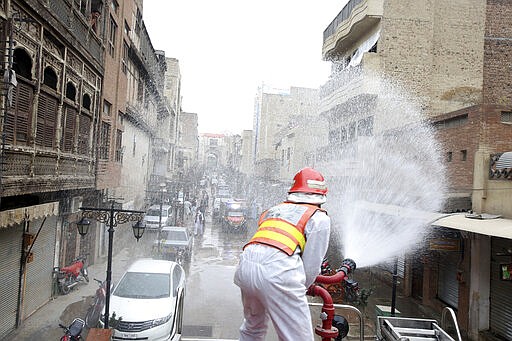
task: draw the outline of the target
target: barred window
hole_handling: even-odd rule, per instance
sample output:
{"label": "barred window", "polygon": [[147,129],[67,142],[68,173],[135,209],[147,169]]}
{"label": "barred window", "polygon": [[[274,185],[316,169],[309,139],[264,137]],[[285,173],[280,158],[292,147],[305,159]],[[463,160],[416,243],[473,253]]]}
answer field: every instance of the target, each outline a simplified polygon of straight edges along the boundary
{"label": "barred window", "polygon": [[110,20],[109,28],[108,45],[108,49],[110,56],[114,56],[116,40],[117,29],[117,25],[113,17],[111,15]]}
{"label": "barred window", "polygon": [[501,122],[506,123],[512,123],[512,111],[508,111],[504,112],[501,112]]}
{"label": "barred window", "polygon": [[100,138],[98,150],[98,157],[103,160],[108,160],[109,158],[110,136],[110,124],[106,123],[107,122],[102,122],[100,134]]}
{"label": "barred window", "polygon": [[116,155],[116,162],[118,162],[122,163],[123,156],[122,147],[122,136],[123,132],[121,130],[117,130],[116,139],[116,152],[115,157]]}

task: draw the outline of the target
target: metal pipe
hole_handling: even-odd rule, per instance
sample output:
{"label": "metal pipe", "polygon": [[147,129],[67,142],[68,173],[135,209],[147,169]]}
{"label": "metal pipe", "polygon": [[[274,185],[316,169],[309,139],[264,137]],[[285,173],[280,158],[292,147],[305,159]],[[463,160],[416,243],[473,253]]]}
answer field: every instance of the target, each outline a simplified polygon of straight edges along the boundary
{"label": "metal pipe", "polygon": [[395,316],[396,298],[397,285],[398,269],[398,258],[395,258],[394,269],[393,273],[392,292],[391,306],[391,310],[390,312],[393,317]]}
{"label": "metal pipe", "polygon": [[[349,310],[356,313],[359,319],[360,335],[359,339],[360,341],[364,341],[364,319],[363,315],[360,310],[353,306],[349,305],[337,304],[333,304],[334,309],[340,309]],[[321,303],[317,303],[309,302],[308,305],[310,306],[317,307],[321,307],[324,305]]]}

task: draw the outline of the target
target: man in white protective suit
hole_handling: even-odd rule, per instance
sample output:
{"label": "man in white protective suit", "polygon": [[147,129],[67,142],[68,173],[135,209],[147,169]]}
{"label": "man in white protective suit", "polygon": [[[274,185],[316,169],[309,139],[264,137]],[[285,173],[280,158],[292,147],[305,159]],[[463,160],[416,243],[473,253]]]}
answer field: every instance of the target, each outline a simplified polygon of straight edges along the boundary
{"label": "man in white protective suit", "polygon": [[299,171],[294,178],[294,183],[288,192],[287,200],[263,212],[259,219],[257,231],[245,246],[234,276],[234,283],[240,287],[244,312],[244,321],[240,328],[240,341],[257,341],[265,339],[269,318],[271,319],[280,341],[313,341],[314,337],[310,312],[307,302],[306,291],[319,274],[322,261],[328,248],[331,222],[325,210],[320,207],[326,200],[327,189],[324,178],[318,171],[307,167]]}

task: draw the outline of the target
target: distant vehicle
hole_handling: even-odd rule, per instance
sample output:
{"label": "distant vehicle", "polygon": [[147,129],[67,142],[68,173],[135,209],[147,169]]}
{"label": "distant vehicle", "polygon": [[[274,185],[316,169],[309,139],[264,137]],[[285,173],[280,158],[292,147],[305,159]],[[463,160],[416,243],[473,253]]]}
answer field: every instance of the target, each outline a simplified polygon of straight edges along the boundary
{"label": "distant vehicle", "polygon": [[218,220],[219,216],[220,216],[221,198],[215,198],[213,203],[212,216],[214,220]]}
{"label": "distant vehicle", "polygon": [[160,235],[160,240],[154,240],[153,249],[156,254],[168,260],[173,260],[177,262],[181,265],[183,261],[187,261],[191,259],[192,251],[193,239],[190,232],[186,227],[172,226],[166,226],[162,228]]}
{"label": "distant vehicle", "polygon": [[225,204],[225,211],[223,215],[224,222],[223,225],[224,230],[231,232],[247,232],[247,217],[245,208],[241,202],[234,201],[230,201]]}
{"label": "distant vehicle", "polygon": [[[157,231],[160,227],[160,205],[152,205],[148,209],[144,218],[144,222],[148,231]],[[172,220],[172,207],[169,205],[162,205],[161,218],[161,226],[170,225]]]}
{"label": "distant vehicle", "polygon": [[[181,339],[182,331],[183,308],[185,292],[185,271],[180,265],[172,261],[149,259],[139,259],[134,262],[123,275],[111,294],[109,313],[110,318],[115,312],[116,322],[108,325],[114,329],[113,340],[160,340],[177,341]],[[99,323],[104,324],[104,310]]]}
{"label": "distant vehicle", "polygon": [[229,189],[225,188],[219,188],[217,192],[216,196],[220,198],[229,198],[231,197],[231,193],[230,193]]}

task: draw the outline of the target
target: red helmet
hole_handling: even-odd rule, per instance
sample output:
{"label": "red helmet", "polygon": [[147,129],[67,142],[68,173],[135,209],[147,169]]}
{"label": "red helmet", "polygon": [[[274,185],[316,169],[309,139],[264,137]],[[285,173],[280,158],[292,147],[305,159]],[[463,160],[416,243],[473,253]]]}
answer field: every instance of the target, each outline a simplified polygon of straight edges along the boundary
{"label": "red helmet", "polygon": [[315,194],[326,195],[327,191],[327,187],[323,175],[319,172],[310,167],[306,167],[297,172],[294,178],[294,183],[290,189],[289,189],[288,193],[311,193]]}

